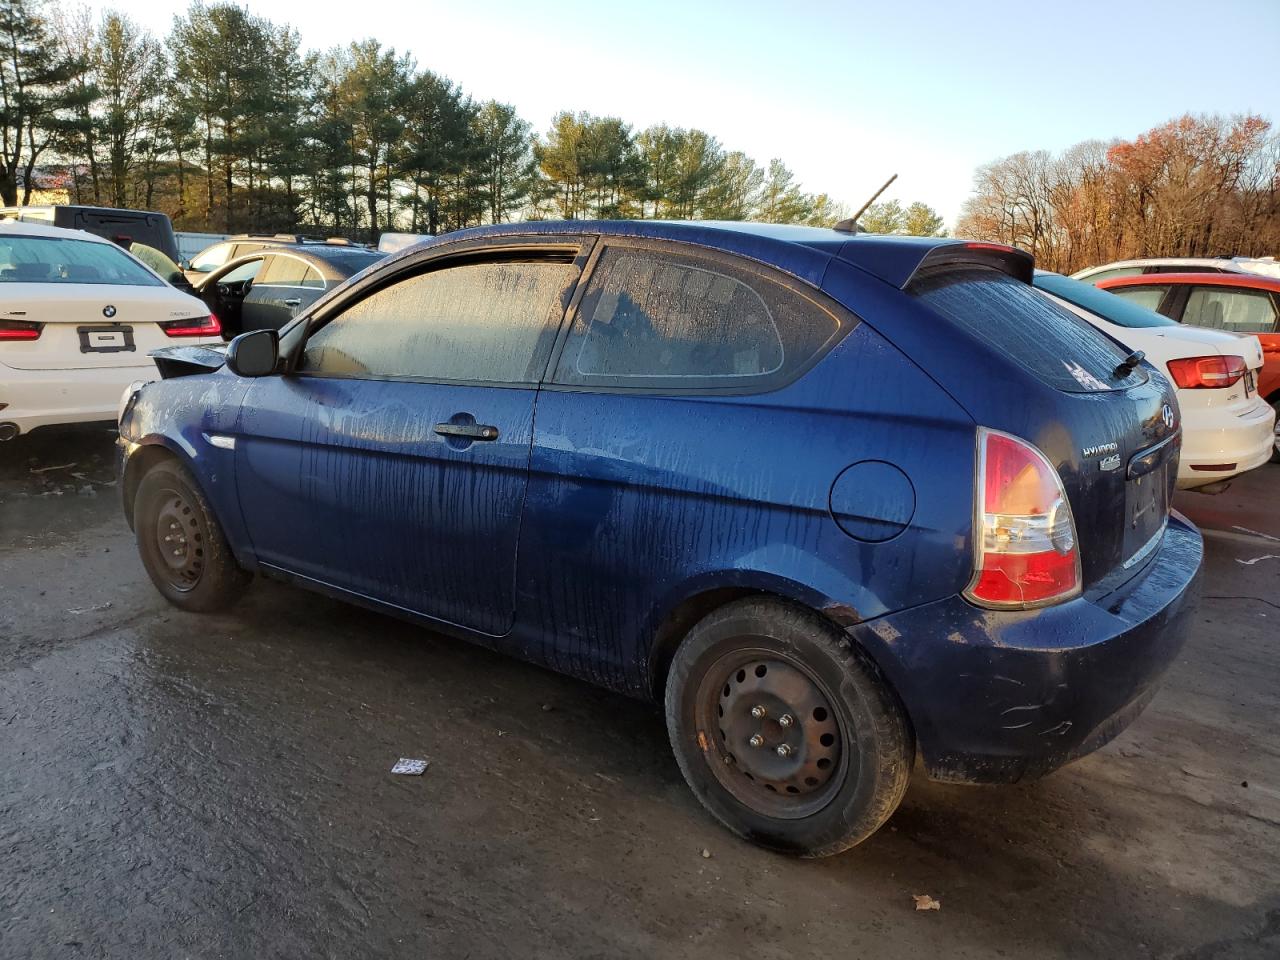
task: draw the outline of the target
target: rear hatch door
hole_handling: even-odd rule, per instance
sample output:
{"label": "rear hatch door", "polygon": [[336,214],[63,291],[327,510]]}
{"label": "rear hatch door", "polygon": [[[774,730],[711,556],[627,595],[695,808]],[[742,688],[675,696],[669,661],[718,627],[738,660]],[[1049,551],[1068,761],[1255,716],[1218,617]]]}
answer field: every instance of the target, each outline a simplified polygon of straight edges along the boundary
{"label": "rear hatch door", "polygon": [[1130,351],[1063,307],[1034,292],[1023,264],[1017,271],[1003,271],[998,263],[944,262],[931,269],[927,262],[907,286],[907,293],[989,348],[994,357],[989,369],[951,370],[947,386],[982,424],[1020,436],[1037,445],[1058,471],[1068,495],[1079,541],[1084,587],[1121,582],[1141,568],[1142,561],[1153,553],[1166,525],[1180,446],[1179,415],[1171,387],[1146,364],[1129,364]]}

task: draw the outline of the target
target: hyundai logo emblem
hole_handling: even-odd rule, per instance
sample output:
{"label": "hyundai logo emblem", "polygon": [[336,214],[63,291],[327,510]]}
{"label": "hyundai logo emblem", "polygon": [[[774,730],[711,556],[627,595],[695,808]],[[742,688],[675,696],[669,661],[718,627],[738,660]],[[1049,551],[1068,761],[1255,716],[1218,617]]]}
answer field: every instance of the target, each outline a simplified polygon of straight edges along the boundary
{"label": "hyundai logo emblem", "polygon": [[113,305],[105,305],[102,311],[103,316],[107,318],[111,318],[115,316],[117,311],[116,307]]}
{"label": "hyundai logo emblem", "polygon": [[1162,412],[1162,419],[1167,428],[1173,428],[1174,424],[1174,414],[1170,405],[1166,403],[1163,405]]}

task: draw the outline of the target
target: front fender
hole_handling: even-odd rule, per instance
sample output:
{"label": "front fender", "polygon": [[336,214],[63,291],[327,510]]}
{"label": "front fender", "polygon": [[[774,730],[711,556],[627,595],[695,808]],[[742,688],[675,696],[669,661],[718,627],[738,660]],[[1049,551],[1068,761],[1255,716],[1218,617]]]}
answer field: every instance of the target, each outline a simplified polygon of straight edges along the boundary
{"label": "front fender", "polygon": [[143,472],[160,457],[173,457],[185,466],[210,505],[238,562],[251,569],[254,564],[250,544],[241,516],[235,482],[234,428],[248,381],[222,370],[208,375],[177,378],[146,384],[133,402],[120,448],[119,477],[126,518],[132,528],[132,500]]}

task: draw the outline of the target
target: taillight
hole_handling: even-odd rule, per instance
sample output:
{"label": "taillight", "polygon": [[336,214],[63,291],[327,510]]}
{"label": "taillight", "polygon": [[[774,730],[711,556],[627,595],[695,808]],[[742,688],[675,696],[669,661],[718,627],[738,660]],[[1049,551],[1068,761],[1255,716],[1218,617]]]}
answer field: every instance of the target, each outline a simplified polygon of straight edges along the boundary
{"label": "taillight", "polygon": [[158,323],[160,327],[168,337],[203,337],[216,336],[221,333],[221,326],[216,316],[212,314],[206,316]]}
{"label": "taillight", "polygon": [[1081,591],[1081,574],[1075,526],[1065,491],[1056,470],[1036,447],[1010,435],[980,427],[978,434],[978,462],[975,521],[975,574],[965,596],[981,606],[1009,608],[1041,606],[1069,599]]}
{"label": "taillight", "polygon": [[1167,362],[1167,368],[1177,387],[1185,389],[1202,388],[1223,388],[1232,386],[1245,376],[1247,368],[1244,358],[1239,356],[1214,356],[1174,359]]}
{"label": "taillight", "polygon": [[34,322],[7,320],[0,320],[0,341],[32,341],[39,339],[42,329],[42,325]]}

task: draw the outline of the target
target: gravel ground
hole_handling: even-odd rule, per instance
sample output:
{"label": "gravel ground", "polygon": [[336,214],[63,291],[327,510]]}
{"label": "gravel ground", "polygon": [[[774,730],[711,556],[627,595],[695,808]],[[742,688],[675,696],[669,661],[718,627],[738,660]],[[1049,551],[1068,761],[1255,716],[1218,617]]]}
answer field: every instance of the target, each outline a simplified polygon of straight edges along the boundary
{"label": "gravel ground", "polygon": [[[1005,788],[945,787],[917,777],[889,826],[853,852],[824,862],[793,861],[749,847],[720,830],[685,790],[654,708],[386,618],[261,579],[233,615],[193,617],[167,607],[145,577],[111,485],[111,432],[101,427],[45,430],[0,446],[0,957],[729,957],[1086,957],[1273,958],[1280,955],[1280,629],[1280,465],[1261,468],[1220,496],[1180,495],[1178,506],[1206,530],[1207,571],[1194,633],[1151,708],[1109,747],[1037,783]],[[424,777],[390,776],[399,756],[431,760]],[[914,912],[913,893],[941,900],[939,911]]]}

